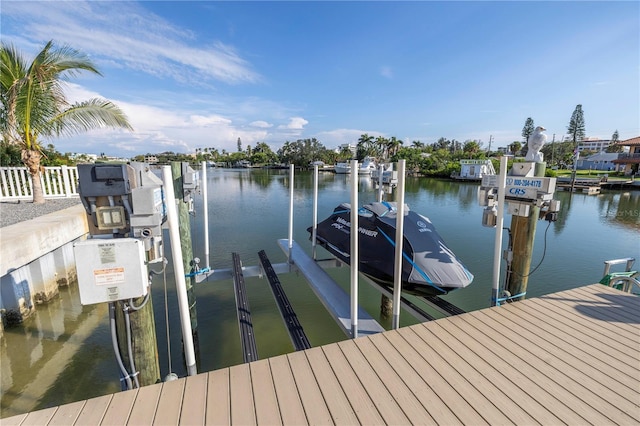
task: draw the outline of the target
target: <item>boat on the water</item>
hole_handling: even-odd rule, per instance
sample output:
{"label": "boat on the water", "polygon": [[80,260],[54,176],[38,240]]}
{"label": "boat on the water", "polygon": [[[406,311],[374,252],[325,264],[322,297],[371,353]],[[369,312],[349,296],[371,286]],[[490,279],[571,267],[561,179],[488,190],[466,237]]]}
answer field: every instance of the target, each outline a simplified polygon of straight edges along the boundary
{"label": "boat on the water", "polygon": [[[372,173],[377,167],[374,159],[370,157],[365,157],[362,162],[358,164],[358,175],[368,175]],[[351,174],[351,166],[350,162],[342,162],[336,164],[334,169],[336,174]]]}
{"label": "boat on the water", "polygon": [[[442,295],[454,290],[468,286],[473,281],[473,276],[444,242],[429,219],[411,210],[405,204],[402,280],[402,291],[422,296]],[[359,250],[359,271],[381,285],[393,288],[396,221],[397,205],[393,202],[374,202],[363,206],[358,212]],[[317,225],[316,241],[341,261],[350,264],[351,205],[347,203],[341,203],[329,217]],[[313,228],[307,228],[311,234]]]}

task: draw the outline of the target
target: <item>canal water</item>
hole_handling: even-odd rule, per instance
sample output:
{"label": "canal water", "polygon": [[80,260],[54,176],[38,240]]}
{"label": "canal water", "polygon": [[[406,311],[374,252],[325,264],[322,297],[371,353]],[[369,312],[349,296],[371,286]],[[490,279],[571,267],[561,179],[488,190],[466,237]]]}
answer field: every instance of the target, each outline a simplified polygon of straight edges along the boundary
{"label": "canal water", "polygon": [[[1,405],[0,418],[119,391],[118,373],[111,347],[106,305],[81,306],[76,284],[61,289],[60,296],[47,305],[38,306],[35,314],[18,327],[6,329],[0,345]],[[558,222],[538,221],[532,266],[540,265],[529,278],[527,298],[598,282],[601,278],[604,260],[633,256],[640,260],[640,190],[605,191],[596,197],[559,191],[554,197],[562,202]],[[239,253],[244,265],[258,265],[258,251],[265,250],[273,264],[287,260],[275,241],[288,234],[289,171],[262,170],[208,169],[211,265],[214,269],[231,268],[231,252]],[[466,310],[482,309],[490,305],[495,229],[481,227],[482,208],[477,203],[477,184],[422,178],[407,178],[405,200],[411,209],[429,217],[449,246],[475,275],[474,282],[468,288],[451,293],[444,298]],[[197,284],[196,289],[200,357],[198,368],[202,372],[242,363],[232,281],[227,280]],[[186,375],[181,349],[181,338],[173,273],[170,262],[164,280],[162,275],[155,275],[152,287],[161,368],[163,377],[169,372],[169,350],[171,354],[172,371],[181,376]],[[254,277],[245,279],[260,359],[294,351],[266,280]],[[346,338],[301,277],[295,273],[280,275],[281,282],[313,347]],[[307,230],[312,220],[312,173],[297,171],[294,186],[294,239],[311,252]],[[320,173],[318,218],[325,219],[340,202],[349,202],[350,176]],[[204,264],[202,198],[197,197],[192,222],[194,252]],[[371,315],[379,318],[380,295],[362,280],[360,286],[360,302]],[[358,177],[360,204],[376,200],[376,194],[369,177]],[[349,268],[337,268],[328,271],[347,291],[349,286]],[[400,325],[414,324],[413,318],[403,311]],[[171,338],[167,342],[165,320],[167,315]],[[382,324],[389,329],[391,320],[380,318]],[[165,253],[170,256],[170,244],[166,237]],[[507,215],[504,226],[509,226],[510,219]]]}

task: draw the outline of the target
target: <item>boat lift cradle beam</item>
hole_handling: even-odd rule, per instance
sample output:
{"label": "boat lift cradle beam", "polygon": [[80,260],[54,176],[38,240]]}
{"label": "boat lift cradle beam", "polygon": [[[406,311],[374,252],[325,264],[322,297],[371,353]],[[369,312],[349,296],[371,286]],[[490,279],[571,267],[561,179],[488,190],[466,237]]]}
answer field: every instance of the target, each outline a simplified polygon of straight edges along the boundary
{"label": "boat lift cradle beam", "polygon": [[296,351],[310,349],[311,345],[300,323],[296,314],[285,293],[280,281],[271,264],[264,250],[259,252],[259,257],[266,276],[280,312],[283,320],[286,324],[289,335],[293,345]]}
{"label": "boat lift cradle beam", "polygon": [[236,303],[238,320],[243,354],[243,359],[245,363],[256,361],[258,360],[257,346],[255,340],[255,335],[251,318],[250,309],[246,292],[246,288],[241,265],[240,258],[238,253],[232,253],[234,290]]}
{"label": "boat lift cradle beam", "polygon": [[[316,295],[347,336],[351,337],[351,333],[350,296],[308,255],[304,251],[300,245],[293,240],[290,248],[288,239],[279,239],[278,243],[284,253],[290,254],[290,261],[295,265],[305,278]],[[386,330],[362,308],[358,307],[358,336],[369,335],[383,332]]]}

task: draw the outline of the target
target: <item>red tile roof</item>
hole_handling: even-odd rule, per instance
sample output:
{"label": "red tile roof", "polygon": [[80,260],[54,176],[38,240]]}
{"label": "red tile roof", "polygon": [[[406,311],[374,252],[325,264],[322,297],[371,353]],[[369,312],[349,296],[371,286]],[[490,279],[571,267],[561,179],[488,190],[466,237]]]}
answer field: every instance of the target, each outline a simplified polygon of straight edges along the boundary
{"label": "red tile roof", "polygon": [[628,146],[635,146],[640,145],[640,136],[638,137],[637,137],[622,141],[619,141],[615,144],[617,145]]}

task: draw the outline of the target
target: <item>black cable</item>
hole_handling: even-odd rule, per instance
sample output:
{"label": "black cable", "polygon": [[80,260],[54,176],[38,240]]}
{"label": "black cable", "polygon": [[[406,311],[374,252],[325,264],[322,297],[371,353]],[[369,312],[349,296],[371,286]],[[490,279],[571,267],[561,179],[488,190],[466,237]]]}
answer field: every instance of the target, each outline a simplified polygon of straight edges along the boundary
{"label": "black cable", "polygon": [[552,222],[550,221],[549,221],[546,230],[545,228],[544,239],[544,245],[542,257],[540,261],[536,267],[527,274],[523,275],[518,273],[514,271],[512,272],[523,278],[528,277],[534,273],[541,265],[543,262],[545,258],[547,246],[547,233],[550,226]]}

